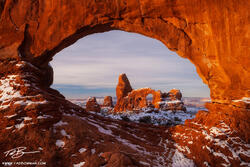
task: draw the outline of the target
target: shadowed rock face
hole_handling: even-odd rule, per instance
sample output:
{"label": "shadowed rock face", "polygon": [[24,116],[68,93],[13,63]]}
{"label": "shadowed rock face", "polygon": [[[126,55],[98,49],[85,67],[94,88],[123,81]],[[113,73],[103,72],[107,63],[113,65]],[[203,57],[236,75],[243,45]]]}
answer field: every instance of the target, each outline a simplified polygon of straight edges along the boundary
{"label": "shadowed rock face", "polygon": [[[249,103],[249,99],[238,101],[244,97],[249,97],[249,68],[250,64],[249,53],[249,15],[250,1],[216,0],[178,0],[174,1],[164,0],[139,0],[121,1],[112,0],[56,1],[2,0],[0,4],[0,141],[0,161],[24,161],[33,162],[41,159],[51,167],[56,166],[67,167],[84,161],[86,166],[118,165],[153,166],[164,166],[175,164],[175,160],[179,158],[181,152],[199,167],[207,164],[211,166],[249,166],[249,128]],[[103,118],[87,112],[68,101],[58,92],[48,87],[52,82],[52,71],[48,64],[55,54],[84,36],[98,32],[117,30],[139,33],[159,40],[179,55],[190,60],[196,67],[198,73],[203,80],[210,88],[212,101],[220,102],[208,105],[209,112],[200,110],[195,119],[188,121],[183,125],[171,128],[130,123]],[[40,154],[28,154],[19,159],[13,159],[9,156],[5,157],[4,152],[20,146],[26,146],[28,151],[34,151],[42,147]],[[64,148],[58,147],[57,142],[64,143]],[[80,148],[85,148],[87,152],[79,153]],[[221,103],[231,103],[227,105]]]}
{"label": "shadowed rock face", "polygon": [[[195,65],[200,76],[209,87],[211,92],[211,97],[213,101],[221,102],[227,102],[244,97],[249,97],[249,68],[250,64],[249,59],[249,18],[248,14],[250,3],[249,1],[226,1],[206,0],[202,1],[194,0],[175,1],[151,0],[144,0],[142,1],[132,0],[128,2],[123,0],[119,1],[113,0],[94,1],[90,0],[78,1],[21,1],[9,0],[0,2],[0,16],[1,20],[0,29],[0,57],[1,61],[18,60],[25,60],[30,62],[41,68],[45,67],[55,54],[84,36],[98,32],[103,32],[116,29],[143,34],[143,35],[157,39],[164,43],[169,49],[176,52],[181,56],[187,58]],[[1,67],[0,74],[9,73]]]}

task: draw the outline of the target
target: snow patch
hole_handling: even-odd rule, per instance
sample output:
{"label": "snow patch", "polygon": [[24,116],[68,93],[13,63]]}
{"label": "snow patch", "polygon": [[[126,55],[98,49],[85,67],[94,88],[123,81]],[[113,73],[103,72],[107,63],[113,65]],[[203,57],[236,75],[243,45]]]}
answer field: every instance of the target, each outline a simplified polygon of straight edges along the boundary
{"label": "snow patch", "polygon": [[53,125],[55,127],[66,125],[68,125],[68,122],[64,122],[60,120],[60,121]]}
{"label": "snow patch", "polygon": [[11,115],[3,116],[9,119],[17,115],[18,114],[15,114]]}
{"label": "snow patch", "polygon": [[96,150],[95,149],[91,149],[91,154],[95,154]]}
{"label": "snow patch", "polygon": [[37,119],[42,119],[53,118],[53,116],[49,115],[41,115],[43,116],[38,116]]}
{"label": "snow patch", "polygon": [[185,157],[182,153],[177,150],[179,149],[176,149],[175,153],[172,158],[172,167],[195,167],[195,165],[193,161]]}
{"label": "snow patch", "polygon": [[71,138],[70,135],[69,136],[63,128],[60,132],[61,132],[62,136],[65,136],[70,139]]}
{"label": "snow patch", "polygon": [[250,97],[244,97],[241,99],[237,100],[233,100],[233,102],[241,102],[248,103],[249,105],[250,101]]}
{"label": "snow patch", "polygon": [[19,123],[21,124],[17,124],[16,123],[15,128],[19,130],[23,128],[25,126],[24,122]]}
{"label": "snow patch", "polygon": [[86,162],[81,162],[77,164],[73,164],[73,167],[82,167],[85,163]]}
{"label": "snow patch", "polygon": [[79,151],[81,153],[85,152],[87,149],[83,148],[80,148]]}
{"label": "snow patch", "polygon": [[59,147],[64,147],[65,146],[65,142],[61,140],[57,140],[56,142],[56,146]]}

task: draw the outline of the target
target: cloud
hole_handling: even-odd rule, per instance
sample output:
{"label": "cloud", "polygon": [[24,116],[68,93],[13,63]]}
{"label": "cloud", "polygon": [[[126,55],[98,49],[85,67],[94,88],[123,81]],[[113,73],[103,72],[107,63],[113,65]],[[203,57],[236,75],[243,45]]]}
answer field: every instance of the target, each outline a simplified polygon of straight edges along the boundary
{"label": "cloud", "polygon": [[74,86],[82,85],[82,90],[89,91],[86,89],[96,89],[97,91],[92,93],[102,93],[106,88],[106,93],[115,90],[119,73],[125,73],[129,76],[130,81],[134,88],[147,87],[151,87],[155,89],[163,89],[168,90],[174,87],[178,88],[187,92],[186,96],[209,96],[209,91],[206,85],[204,85],[196,73],[194,65],[187,60],[180,57],[175,53],[167,49],[161,42],[141,35],[119,31],[110,31],[112,32],[101,33],[90,35],[81,39],[74,44],[57,54],[52,62],[52,66],[54,67],[54,84],[59,85],[72,85],[72,92],[70,92],[70,88],[67,88],[66,96],[73,92]]}

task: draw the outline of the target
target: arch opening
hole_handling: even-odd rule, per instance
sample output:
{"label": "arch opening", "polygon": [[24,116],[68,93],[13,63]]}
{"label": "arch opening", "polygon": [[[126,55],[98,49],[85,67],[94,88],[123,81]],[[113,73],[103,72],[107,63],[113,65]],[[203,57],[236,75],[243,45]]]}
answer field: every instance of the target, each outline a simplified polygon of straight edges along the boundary
{"label": "arch opening", "polygon": [[[102,105],[105,96],[112,96],[115,104],[116,102],[116,89],[118,75],[126,72],[134,90],[146,87],[150,87],[155,90],[159,90],[163,92],[167,92],[174,88],[180,89],[183,94],[186,104],[196,98],[194,103],[191,107],[195,107],[196,103],[201,103],[201,100],[209,97],[209,89],[202,82],[195,70],[195,67],[187,60],[179,57],[167,48],[161,42],[138,34],[121,31],[109,31],[109,32],[94,34],[87,36],[57,54],[51,64],[54,68],[55,74],[55,78],[53,88],[57,89],[72,101],[84,107],[89,96],[95,96],[98,104]],[[129,98],[128,104],[123,104],[126,106],[133,106],[136,111],[148,104],[151,108],[159,105],[153,105],[153,95],[149,91],[149,96],[136,96],[134,104],[133,98]],[[144,110],[148,113],[147,109]],[[139,102],[137,100],[141,98]]]}

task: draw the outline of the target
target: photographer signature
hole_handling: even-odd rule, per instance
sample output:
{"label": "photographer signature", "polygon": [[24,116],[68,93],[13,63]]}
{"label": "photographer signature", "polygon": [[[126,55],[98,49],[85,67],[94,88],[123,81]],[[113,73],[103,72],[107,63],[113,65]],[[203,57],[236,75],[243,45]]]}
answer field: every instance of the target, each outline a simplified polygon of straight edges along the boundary
{"label": "photographer signature", "polygon": [[40,153],[40,151],[35,151],[25,152],[23,151],[27,149],[27,147],[19,147],[12,149],[5,152],[4,151],[5,157],[9,156],[13,159],[19,158],[23,156],[25,154],[29,154]]}

